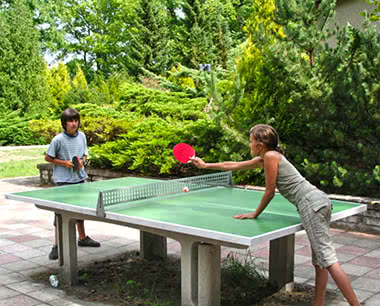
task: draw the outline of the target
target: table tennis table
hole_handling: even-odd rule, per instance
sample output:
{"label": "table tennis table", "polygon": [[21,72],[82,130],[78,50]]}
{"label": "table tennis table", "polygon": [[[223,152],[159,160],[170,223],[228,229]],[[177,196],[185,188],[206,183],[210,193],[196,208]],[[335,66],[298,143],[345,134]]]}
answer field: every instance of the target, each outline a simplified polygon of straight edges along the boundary
{"label": "table tennis table", "polygon": [[[38,208],[55,212],[58,222],[58,242],[60,274],[60,280],[72,286],[78,282],[76,234],[75,224],[78,219],[106,222],[140,229],[140,253],[142,257],[147,258],[154,256],[166,257],[166,239],[170,238],[179,241],[181,248],[181,306],[220,306],[221,274],[221,246],[245,249],[270,240],[269,271],[269,280],[279,288],[289,288],[293,285],[295,233],[303,230],[296,208],[277,192],[274,198],[258,219],[237,220],[232,218],[236,214],[253,211],[259,204],[264,191],[239,188],[233,184],[231,172],[219,172],[200,176],[165,181],[143,178],[130,177],[21,192],[6,194],[6,198],[35,204]],[[333,208],[332,221],[366,211],[366,205],[350,202],[332,200]],[[184,187],[188,188],[189,192],[184,192]]]}

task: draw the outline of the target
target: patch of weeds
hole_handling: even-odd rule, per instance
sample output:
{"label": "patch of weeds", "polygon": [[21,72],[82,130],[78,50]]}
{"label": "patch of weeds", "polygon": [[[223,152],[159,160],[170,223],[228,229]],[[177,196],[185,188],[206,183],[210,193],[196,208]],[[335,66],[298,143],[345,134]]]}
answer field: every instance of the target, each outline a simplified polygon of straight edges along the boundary
{"label": "patch of weeds", "polygon": [[243,255],[231,252],[225,258],[222,263],[222,288],[221,305],[254,305],[264,298],[276,292],[276,288],[270,284],[265,275],[264,269],[250,253]]}
{"label": "patch of weeds", "polygon": [[89,274],[85,273],[84,272],[83,277],[84,282],[87,282],[88,284],[89,278],[88,280],[88,275]]}

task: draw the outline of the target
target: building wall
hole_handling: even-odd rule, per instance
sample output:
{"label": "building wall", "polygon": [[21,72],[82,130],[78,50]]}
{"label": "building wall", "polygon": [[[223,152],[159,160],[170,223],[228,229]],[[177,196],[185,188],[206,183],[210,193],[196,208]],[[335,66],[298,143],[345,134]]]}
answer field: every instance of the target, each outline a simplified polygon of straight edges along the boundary
{"label": "building wall", "polygon": [[336,10],[336,17],[335,19],[338,25],[343,26],[347,25],[348,21],[354,27],[360,28],[364,17],[359,14],[365,10],[372,11],[372,7],[364,1],[358,0],[338,0]]}
{"label": "building wall", "polygon": [[[345,27],[348,24],[352,25],[353,27],[361,29],[364,18],[360,13],[366,10],[370,12],[373,10],[374,6],[368,4],[364,1],[358,0],[337,0],[336,13],[335,18],[330,21],[330,27],[331,29],[335,27],[335,23],[341,28]],[[336,40],[332,38],[328,42],[329,46],[336,47]],[[380,29],[380,25],[374,23],[377,27],[378,31]]]}

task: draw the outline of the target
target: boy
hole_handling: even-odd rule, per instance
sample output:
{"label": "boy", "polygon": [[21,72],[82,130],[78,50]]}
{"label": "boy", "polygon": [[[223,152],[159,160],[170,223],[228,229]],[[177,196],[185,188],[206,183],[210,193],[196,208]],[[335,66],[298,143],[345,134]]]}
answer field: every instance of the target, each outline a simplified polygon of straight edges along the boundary
{"label": "boy", "polygon": [[[83,132],[78,131],[80,124],[80,114],[74,109],[68,108],[61,114],[61,122],[64,132],[61,133],[55,136],[49,146],[45,159],[47,161],[54,164],[53,177],[56,185],[61,186],[71,184],[85,183],[88,177],[84,167],[87,158],[88,152],[86,136]],[[100,243],[95,241],[85,234],[84,221],[79,219],[77,222],[77,228],[79,236],[78,246],[87,247],[100,247]],[[52,260],[58,259],[57,240],[57,228],[55,234],[55,243],[49,255],[49,259]],[[78,170],[74,170],[74,166],[71,159],[77,155],[80,159]],[[56,226],[56,219],[54,219],[54,226]]]}

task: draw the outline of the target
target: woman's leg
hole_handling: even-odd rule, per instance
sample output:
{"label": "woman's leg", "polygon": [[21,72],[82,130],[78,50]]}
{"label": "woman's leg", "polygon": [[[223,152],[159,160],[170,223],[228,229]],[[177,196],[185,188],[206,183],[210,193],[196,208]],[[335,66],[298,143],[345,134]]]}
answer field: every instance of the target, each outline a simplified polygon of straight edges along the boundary
{"label": "woman's leg", "polygon": [[314,306],[323,306],[325,301],[325,297],[328,278],[328,271],[327,269],[323,269],[316,265],[315,266],[315,276],[316,274],[315,283],[315,293]]}
{"label": "woman's leg", "polygon": [[352,306],[359,306],[361,305],[356,296],[351,286],[350,280],[338,262],[327,268],[332,277],[340,290],[346,299],[348,303]]}

